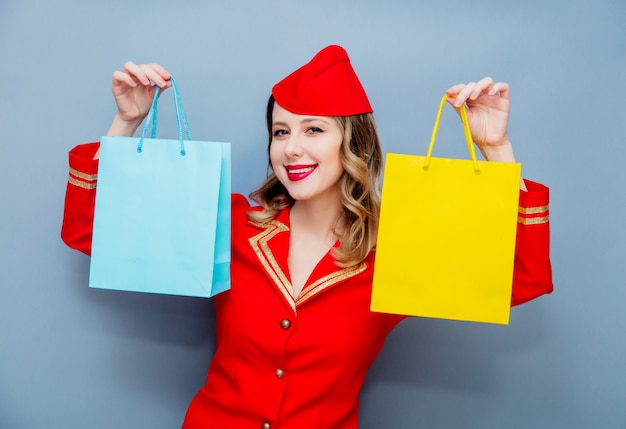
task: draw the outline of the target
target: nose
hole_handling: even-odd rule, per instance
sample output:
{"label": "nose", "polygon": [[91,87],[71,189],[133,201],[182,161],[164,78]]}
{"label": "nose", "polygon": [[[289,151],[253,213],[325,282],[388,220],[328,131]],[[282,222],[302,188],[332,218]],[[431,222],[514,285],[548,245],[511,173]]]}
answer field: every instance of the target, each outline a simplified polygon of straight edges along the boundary
{"label": "nose", "polygon": [[294,134],[291,134],[288,139],[285,146],[285,155],[291,158],[297,158],[302,156],[304,151],[302,138]]}

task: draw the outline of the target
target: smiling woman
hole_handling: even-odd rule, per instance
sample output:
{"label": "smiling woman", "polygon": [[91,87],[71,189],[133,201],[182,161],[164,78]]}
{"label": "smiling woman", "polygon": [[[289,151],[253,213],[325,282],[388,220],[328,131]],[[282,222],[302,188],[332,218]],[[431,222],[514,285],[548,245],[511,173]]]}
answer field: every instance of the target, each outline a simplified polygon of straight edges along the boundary
{"label": "smiling woman", "polygon": [[[186,429],[214,428],[355,429],[358,425],[358,396],[366,374],[389,333],[404,317],[370,311],[370,305],[380,200],[379,188],[382,154],[370,103],[343,47],[329,46],[318,53],[312,60],[273,87],[266,114],[269,138],[268,152],[272,173],[250,197],[260,205],[251,207],[243,195],[232,196],[231,289],[216,296],[216,350],[204,384],[191,403],[182,426]],[[520,196],[520,221],[518,227],[512,304],[522,303],[552,290],[548,242],[548,188],[527,180]],[[449,88],[448,95],[456,97],[453,107],[466,102],[472,137],[489,161],[513,160],[513,151],[506,132],[509,108],[508,85],[486,79]],[[77,146],[70,154],[71,179],[67,189],[63,236],[68,245],[89,254],[96,181],[98,143]],[[156,86],[168,88],[170,75],[162,66],[127,64],[113,76],[113,92],[119,109],[108,135],[132,135],[148,110]],[[79,183],[83,177],[93,178],[86,187]],[[406,228],[427,228],[410,224]]]}
{"label": "smiling woman", "polygon": [[[268,151],[272,172],[261,186],[251,194],[252,198],[266,210],[260,211],[251,211],[248,216],[253,221],[263,223],[273,218],[281,210],[294,205],[296,198],[286,187],[292,180],[279,180],[281,172],[298,167],[313,170],[310,166],[284,163],[284,168],[275,166],[271,154],[278,151],[278,141],[291,140],[286,136],[292,132],[284,121],[275,118],[276,114],[300,119],[299,129],[302,136],[317,137],[313,139],[301,139],[316,151],[322,146],[320,141],[325,142],[329,140],[328,132],[332,135],[338,130],[342,139],[338,147],[338,154],[342,172],[338,179],[337,185],[326,191],[337,192],[339,199],[331,202],[328,206],[323,205],[307,212],[316,213],[318,218],[336,219],[337,223],[330,225],[333,235],[340,238],[338,245],[331,250],[336,259],[336,266],[346,267],[362,261],[375,245],[380,204],[379,178],[382,166],[382,152],[374,119],[371,112],[347,116],[310,116],[293,114],[279,105],[272,95],[268,102],[266,117],[269,137]],[[298,142],[291,137],[292,142],[295,146],[296,152],[286,146],[287,154],[292,158],[300,158]],[[291,171],[293,179],[306,177],[306,171]],[[314,97],[318,88],[308,89],[313,93],[299,96],[308,100]],[[340,214],[326,212],[340,203]],[[345,87],[337,88],[337,92],[343,92],[344,97],[350,98]],[[365,104],[360,100],[361,109],[370,109],[369,103]],[[358,94],[362,89],[360,84],[351,90]],[[280,93],[280,84],[273,89]],[[288,99],[284,104],[295,103]],[[344,220],[351,225],[347,229]]]}

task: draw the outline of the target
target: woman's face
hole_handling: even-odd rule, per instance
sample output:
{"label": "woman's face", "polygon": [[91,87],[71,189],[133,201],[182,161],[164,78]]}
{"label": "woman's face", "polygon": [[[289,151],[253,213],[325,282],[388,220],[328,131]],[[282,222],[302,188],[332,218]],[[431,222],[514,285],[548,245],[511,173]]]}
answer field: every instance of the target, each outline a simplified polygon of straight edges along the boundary
{"label": "woman's face", "polygon": [[275,103],[273,109],[270,151],[270,160],[274,173],[287,190],[292,198],[297,201],[327,200],[331,205],[339,200],[339,192],[337,184],[344,171],[340,156],[340,152],[344,133],[334,117],[300,115],[291,113]]}

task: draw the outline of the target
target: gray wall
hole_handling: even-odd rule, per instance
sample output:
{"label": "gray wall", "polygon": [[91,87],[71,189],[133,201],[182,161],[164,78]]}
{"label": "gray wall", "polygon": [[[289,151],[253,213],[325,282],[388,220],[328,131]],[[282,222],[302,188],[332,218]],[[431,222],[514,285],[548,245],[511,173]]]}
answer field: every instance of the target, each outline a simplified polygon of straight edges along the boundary
{"label": "gray wall", "polygon": [[[361,397],[361,428],[626,428],[625,338],[626,218],[626,107],[626,4],[623,0],[523,1],[317,1],[140,1],[0,0],[0,10],[0,416],[1,428],[173,428],[179,425],[188,403],[202,383],[213,351],[213,308],[210,300],[95,290],[87,288],[88,258],[65,247],[58,238],[67,173],[66,153],[74,144],[100,139],[115,112],[110,90],[110,74],[127,60],[163,63],[179,81],[194,137],[233,142],[233,188],[247,194],[264,176],[265,136],[262,113],[271,85],[328,43],[346,46],[374,105],[385,150],[424,154],[439,97],[447,86],[489,75],[512,86],[511,136],[525,176],[551,186],[552,252],[556,293],[514,309],[509,327],[412,318],[396,328],[370,372]],[[449,111],[436,151],[441,156],[465,156],[458,121]],[[171,132],[162,120],[162,134]]]}

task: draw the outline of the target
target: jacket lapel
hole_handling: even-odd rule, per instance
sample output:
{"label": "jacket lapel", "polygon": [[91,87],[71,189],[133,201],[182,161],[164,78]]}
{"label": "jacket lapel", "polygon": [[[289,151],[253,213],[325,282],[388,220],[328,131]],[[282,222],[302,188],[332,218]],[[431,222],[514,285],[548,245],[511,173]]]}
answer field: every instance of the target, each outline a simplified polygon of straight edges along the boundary
{"label": "jacket lapel", "polygon": [[290,237],[289,230],[289,209],[281,211],[275,219],[263,225],[251,224],[262,231],[248,239],[250,244],[261,265],[272,283],[287,305],[296,313],[296,308],[320,294],[344,281],[361,273],[367,269],[367,265],[364,261],[353,267],[343,268],[337,267],[330,251],[320,260],[309,277],[306,284],[297,298],[293,296],[293,289],[290,279],[288,264],[289,241]]}

